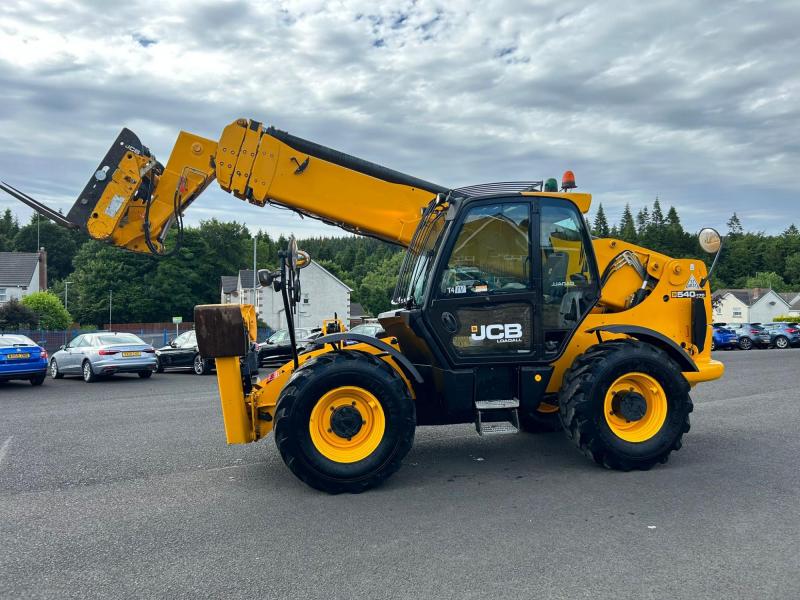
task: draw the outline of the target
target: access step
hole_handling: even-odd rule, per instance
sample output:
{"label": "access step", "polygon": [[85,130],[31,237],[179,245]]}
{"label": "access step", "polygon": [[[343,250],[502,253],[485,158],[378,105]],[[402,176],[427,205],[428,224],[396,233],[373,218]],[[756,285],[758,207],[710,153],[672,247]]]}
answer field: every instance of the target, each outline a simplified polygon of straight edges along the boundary
{"label": "access step", "polygon": [[511,434],[519,432],[519,418],[518,413],[519,399],[507,399],[485,400],[475,401],[476,417],[475,424],[478,435],[492,435]]}

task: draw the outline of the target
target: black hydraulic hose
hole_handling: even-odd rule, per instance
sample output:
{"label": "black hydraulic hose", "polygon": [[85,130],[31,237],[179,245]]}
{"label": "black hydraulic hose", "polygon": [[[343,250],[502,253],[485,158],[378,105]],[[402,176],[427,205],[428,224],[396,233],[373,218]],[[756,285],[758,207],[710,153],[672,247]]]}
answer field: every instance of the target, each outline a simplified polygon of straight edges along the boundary
{"label": "black hydraulic hose", "polygon": [[300,152],[376,178],[387,182],[405,185],[419,189],[429,191],[434,194],[441,193],[446,194],[450,189],[365,160],[301,138],[269,126],[264,132]]}

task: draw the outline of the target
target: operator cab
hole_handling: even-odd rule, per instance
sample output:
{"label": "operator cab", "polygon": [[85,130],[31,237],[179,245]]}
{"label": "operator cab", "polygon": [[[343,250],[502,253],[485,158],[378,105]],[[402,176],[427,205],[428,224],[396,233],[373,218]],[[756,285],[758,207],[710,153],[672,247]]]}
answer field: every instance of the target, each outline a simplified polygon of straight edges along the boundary
{"label": "operator cab", "polygon": [[[435,395],[443,396],[452,409],[472,421],[474,401],[529,396],[531,402],[539,403],[552,369],[549,365],[559,357],[577,327],[599,298],[599,280],[589,232],[581,208],[566,194],[542,192],[542,182],[534,182],[515,192],[504,188],[495,194],[488,185],[460,189],[431,203],[424,214],[401,268],[394,300],[405,308],[378,316],[388,334],[397,337],[403,352],[422,371],[433,371],[424,380],[436,382]],[[521,390],[524,370],[540,374],[541,390]]]}

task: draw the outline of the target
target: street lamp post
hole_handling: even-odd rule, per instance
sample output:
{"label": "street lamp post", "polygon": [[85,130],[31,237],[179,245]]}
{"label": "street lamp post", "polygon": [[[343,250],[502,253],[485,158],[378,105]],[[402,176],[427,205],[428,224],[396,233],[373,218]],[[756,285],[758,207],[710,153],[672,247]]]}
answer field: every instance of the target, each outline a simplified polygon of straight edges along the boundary
{"label": "street lamp post", "polygon": [[65,297],[64,304],[65,310],[68,310],[68,286],[74,282],[69,281],[65,281],[64,283],[65,287]]}

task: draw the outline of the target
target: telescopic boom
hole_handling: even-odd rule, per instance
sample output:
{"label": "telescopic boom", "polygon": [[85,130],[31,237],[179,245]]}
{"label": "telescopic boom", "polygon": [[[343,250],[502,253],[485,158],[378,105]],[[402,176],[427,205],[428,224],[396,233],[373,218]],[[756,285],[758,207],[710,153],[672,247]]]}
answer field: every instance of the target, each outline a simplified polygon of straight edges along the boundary
{"label": "telescopic boom", "polygon": [[217,141],[181,131],[166,166],[162,165],[132,131],[123,128],[66,217],[5,183],[0,184],[0,188],[60,225],[84,229],[90,236],[136,252],[165,254],[164,241],[171,227],[177,224],[180,242],[183,214],[192,202],[216,179],[222,189],[255,205],[278,205],[357,233],[405,246],[409,244],[424,208],[439,193],[447,193],[450,189],[378,165],[303,139],[251,120],[239,119],[226,127]]}

